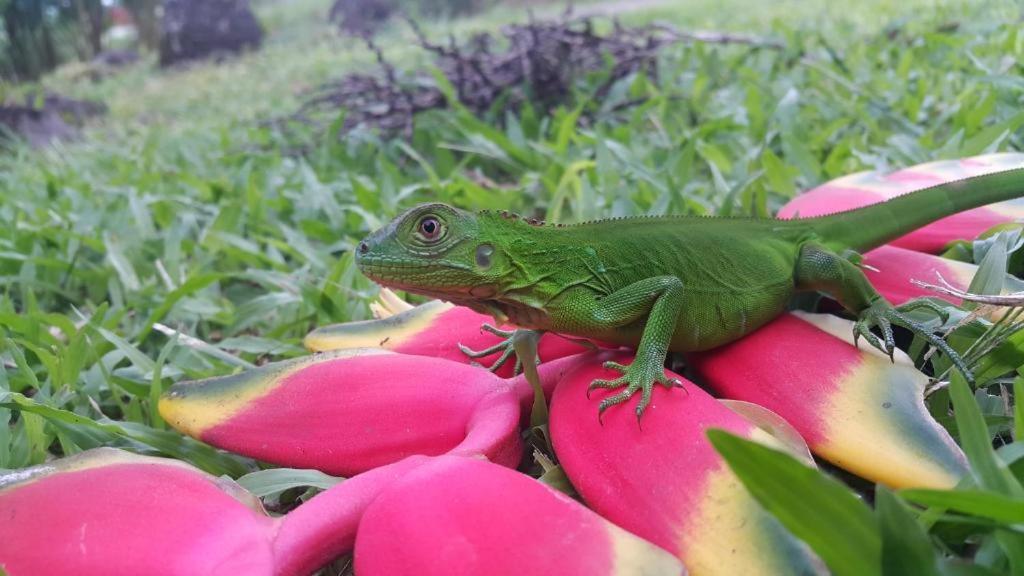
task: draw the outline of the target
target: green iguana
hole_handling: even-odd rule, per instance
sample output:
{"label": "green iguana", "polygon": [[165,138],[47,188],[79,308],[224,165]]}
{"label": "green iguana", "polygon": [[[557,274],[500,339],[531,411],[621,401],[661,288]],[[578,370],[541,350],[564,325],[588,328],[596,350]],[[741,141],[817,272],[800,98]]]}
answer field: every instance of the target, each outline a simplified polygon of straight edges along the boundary
{"label": "green iguana", "polygon": [[[355,256],[360,271],[380,284],[465,305],[525,329],[548,331],[638,348],[632,365],[606,364],[623,375],[615,380],[595,380],[590,388],[626,389],[601,401],[599,413],[642,392],[636,411],[638,418],[649,403],[654,384],[679,385],[664,375],[663,367],[668,351],[704,351],[743,337],[785,311],[796,291],[817,291],[831,296],[857,317],[854,332],[855,343],[861,336],[891,357],[895,348],[891,323],[911,329],[939,349],[970,379],[970,373],[957,352],[904,313],[917,308],[927,308],[944,317],[941,308],[924,299],[895,308],[874,289],[853,260],[858,252],[870,250],[940,218],[983,205],[1024,195],[1024,169],[1016,169],[934,186],[870,206],[825,216],[787,220],[680,216],[615,218],[570,225],[547,224],[505,212],[467,212],[440,203],[424,204],[408,210],[360,243]],[[480,357],[498,350],[501,345],[471,355]],[[881,330],[882,341],[871,332],[874,326]]]}

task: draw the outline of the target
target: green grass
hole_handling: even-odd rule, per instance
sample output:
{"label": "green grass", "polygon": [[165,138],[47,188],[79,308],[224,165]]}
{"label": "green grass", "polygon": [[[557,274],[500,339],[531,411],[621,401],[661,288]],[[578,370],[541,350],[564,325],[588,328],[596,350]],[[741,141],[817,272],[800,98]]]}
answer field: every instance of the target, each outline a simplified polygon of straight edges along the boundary
{"label": "green grass", "polygon": [[[324,22],[327,0],[256,3],[270,34],[263,50],[220,64],[159,72],[152,60],[92,85],[63,70],[46,79],[44,85],[70,95],[103,99],[112,108],[109,117],[89,128],[81,141],[40,152],[19,149],[0,157],[0,410],[0,469],[21,467],[98,445],[116,445],[183,458],[213,472],[237,476],[255,467],[252,462],[208,449],[167,429],[154,409],[154,399],[173,381],[225,373],[269,359],[301,354],[300,340],[313,326],[368,317],[367,302],[376,289],[352,267],[351,247],[370,230],[412,203],[436,198],[470,208],[508,208],[564,222],[637,213],[771,214],[797,191],[851,172],[1022,147],[1024,34],[1017,5],[1009,1],[956,2],[872,0],[856,3],[693,0],[621,15],[630,24],[662,19],[684,28],[720,28],[766,35],[786,41],[786,51],[696,45],[667,49],[656,80],[638,76],[620,84],[607,102],[588,102],[585,82],[575,103],[548,116],[530,109],[478,119],[459,109],[423,115],[411,142],[388,141],[364,130],[339,143],[312,131],[284,138],[260,126],[260,120],[292,111],[306,90],[343,73],[372,67],[372,57],[357,40],[337,36]],[[429,24],[428,33],[464,35],[526,17],[523,8],[500,8],[470,20]],[[425,69],[430,60],[409,46],[412,32],[396,24],[378,40],[401,69]],[[992,434],[1010,429],[1012,420],[999,398],[981,390]],[[637,96],[649,98],[644,105],[613,113],[614,103]],[[303,158],[280,153],[295,145],[311,151]],[[485,189],[480,174],[502,186]]]}

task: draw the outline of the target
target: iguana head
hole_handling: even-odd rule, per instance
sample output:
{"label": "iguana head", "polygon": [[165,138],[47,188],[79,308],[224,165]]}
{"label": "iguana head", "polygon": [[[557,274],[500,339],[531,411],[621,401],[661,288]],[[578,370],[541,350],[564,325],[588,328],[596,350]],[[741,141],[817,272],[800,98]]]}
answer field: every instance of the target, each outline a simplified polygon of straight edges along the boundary
{"label": "iguana head", "polygon": [[482,215],[457,209],[441,203],[431,203],[415,207],[398,216],[391,222],[358,244],[355,257],[357,265],[363,274],[382,285],[454,301],[466,299],[488,299],[500,291],[499,279],[508,279],[511,268],[499,227],[479,225]]}

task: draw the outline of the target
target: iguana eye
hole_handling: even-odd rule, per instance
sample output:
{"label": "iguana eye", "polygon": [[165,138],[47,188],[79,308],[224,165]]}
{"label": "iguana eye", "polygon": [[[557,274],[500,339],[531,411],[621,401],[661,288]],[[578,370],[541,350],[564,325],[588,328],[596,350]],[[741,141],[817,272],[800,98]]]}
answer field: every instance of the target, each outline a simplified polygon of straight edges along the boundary
{"label": "iguana eye", "polygon": [[419,221],[418,228],[419,233],[425,240],[436,240],[441,236],[442,230],[442,225],[436,217],[430,216],[426,216]]}

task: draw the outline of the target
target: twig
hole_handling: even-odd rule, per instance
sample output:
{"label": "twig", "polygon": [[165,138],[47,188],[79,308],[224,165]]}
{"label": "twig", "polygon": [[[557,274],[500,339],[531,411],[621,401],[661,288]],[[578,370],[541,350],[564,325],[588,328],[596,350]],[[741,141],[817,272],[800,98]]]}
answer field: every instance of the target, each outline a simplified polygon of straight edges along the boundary
{"label": "twig", "polygon": [[912,279],[911,282],[916,285],[935,292],[963,299],[968,301],[995,306],[1012,307],[1019,307],[1024,306],[1024,292],[1016,292],[1011,294],[999,295],[987,295],[973,294],[957,288],[953,286],[942,277],[940,273],[936,272],[937,277],[942,285],[935,285]]}

